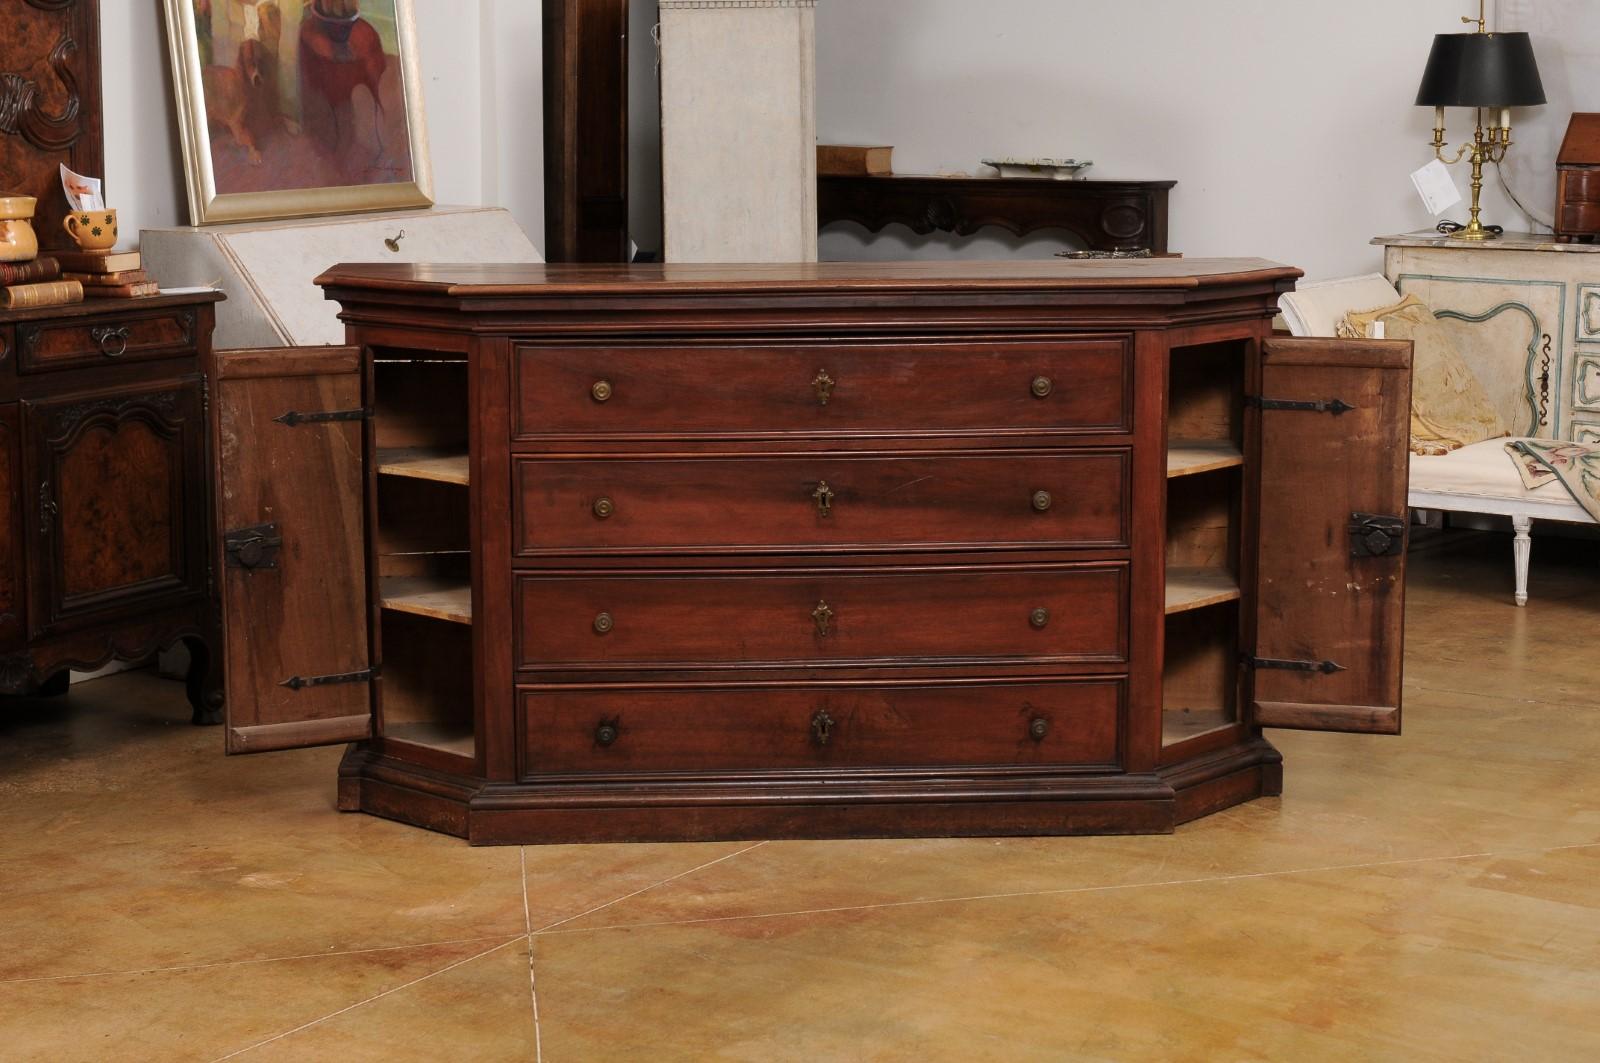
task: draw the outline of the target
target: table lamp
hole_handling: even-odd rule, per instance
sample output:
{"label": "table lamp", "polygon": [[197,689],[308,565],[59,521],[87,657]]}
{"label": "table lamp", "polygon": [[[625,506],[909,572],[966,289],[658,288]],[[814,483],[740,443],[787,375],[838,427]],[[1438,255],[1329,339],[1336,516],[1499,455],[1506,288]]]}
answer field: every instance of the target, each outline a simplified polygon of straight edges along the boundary
{"label": "table lamp", "polygon": [[[1462,22],[1478,24],[1475,33],[1436,34],[1415,103],[1435,108],[1434,139],[1436,158],[1450,166],[1461,161],[1469,151],[1472,171],[1470,224],[1449,234],[1454,239],[1480,241],[1494,238],[1497,232],[1482,225],[1479,215],[1484,162],[1501,163],[1510,147],[1510,107],[1543,105],[1546,99],[1528,33],[1487,33],[1481,0],[1477,19],[1463,17]],[[1476,130],[1473,142],[1461,146],[1453,159],[1445,156],[1445,107],[1470,107],[1476,110]],[[1491,113],[1487,138],[1483,120],[1485,108]]]}

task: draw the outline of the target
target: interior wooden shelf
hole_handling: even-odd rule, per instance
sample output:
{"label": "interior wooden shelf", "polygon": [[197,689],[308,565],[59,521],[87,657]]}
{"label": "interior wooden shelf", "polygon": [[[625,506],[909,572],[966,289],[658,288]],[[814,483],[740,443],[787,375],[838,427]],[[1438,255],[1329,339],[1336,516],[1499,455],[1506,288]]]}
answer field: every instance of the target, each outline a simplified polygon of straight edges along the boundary
{"label": "interior wooden shelf", "polygon": [[475,737],[470,728],[462,728],[434,722],[401,722],[397,723],[385,723],[384,734],[385,739],[437,749],[469,758],[475,755],[476,747]]}
{"label": "interior wooden shelf", "polygon": [[1170,745],[1233,726],[1236,721],[1226,711],[1219,709],[1169,709],[1163,712],[1163,745]]}
{"label": "interior wooden shelf", "polygon": [[470,624],[472,620],[470,582],[437,577],[392,576],[381,579],[381,605],[387,609],[462,624]]}
{"label": "interior wooden shelf", "polygon": [[1236,578],[1224,568],[1169,568],[1166,575],[1165,612],[1169,615],[1240,599],[1241,593]]}
{"label": "interior wooden shelf", "polygon": [[1175,439],[1169,442],[1167,461],[1167,477],[1172,478],[1243,466],[1243,456],[1238,446],[1230,441]]}
{"label": "interior wooden shelf", "polygon": [[423,448],[387,448],[378,450],[378,473],[385,475],[399,476],[465,486],[469,483],[469,462],[467,453]]}

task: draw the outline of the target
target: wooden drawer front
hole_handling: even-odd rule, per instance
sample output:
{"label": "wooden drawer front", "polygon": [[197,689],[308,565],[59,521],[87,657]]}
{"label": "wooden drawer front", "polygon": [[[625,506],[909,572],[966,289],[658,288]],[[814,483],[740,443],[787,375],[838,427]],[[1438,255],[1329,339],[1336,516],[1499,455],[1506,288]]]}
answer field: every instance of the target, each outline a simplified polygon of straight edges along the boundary
{"label": "wooden drawer front", "polygon": [[920,684],[849,684],[612,690],[604,687],[524,689],[521,693],[526,774],[807,769],[820,767],[1085,766],[1114,767],[1119,763],[1118,733],[1124,695],[1121,679],[1097,679],[1026,683]]}
{"label": "wooden drawer front", "polygon": [[194,352],[196,319],[194,308],[182,307],[151,313],[123,313],[56,322],[26,323],[17,326],[18,366],[23,373],[175,357]]}
{"label": "wooden drawer front", "polygon": [[518,581],[519,663],[522,668],[724,667],[789,662],[828,664],[984,661],[1122,661],[1126,659],[1126,563],[938,568],[895,567],[870,570],[822,570],[539,574],[522,575]]}
{"label": "wooden drawer front", "polygon": [[517,359],[518,414],[515,430],[519,438],[686,438],[979,433],[1001,435],[1046,432],[1116,432],[1128,429],[1130,357],[1125,341],[1117,338],[959,344],[774,346],[713,348],[520,348]]}
{"label": "wooden drawer front", "polygon": [[515,531],[518,556],[661,552],[705,553],[969,547],[1122,547],[1128,543],[1128,450],[1108,450],[998,455],[865,457],[825,454],[804,457],[577,460],[522,457],[515,464],[519,504]]}

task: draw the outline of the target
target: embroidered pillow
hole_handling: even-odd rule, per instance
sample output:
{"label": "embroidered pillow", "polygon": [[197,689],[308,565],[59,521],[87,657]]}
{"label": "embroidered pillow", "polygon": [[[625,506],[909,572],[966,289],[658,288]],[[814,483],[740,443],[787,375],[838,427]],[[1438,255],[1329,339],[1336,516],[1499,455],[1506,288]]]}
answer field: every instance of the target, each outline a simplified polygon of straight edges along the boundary
{"label": "embroidered pillow", "polygon": [[1347,338],[1366,338],[1374,321],[1384,322],[1386,339],[1412,340],[1414,346],[1410,451],[1424,455],[1441,455],[1480,441],[1511,435],[1475,374],[1461,357],[1449,335],[1426,304],[1414,295],[1408,295],[1397,305],[1347,314],[1338,334]]}

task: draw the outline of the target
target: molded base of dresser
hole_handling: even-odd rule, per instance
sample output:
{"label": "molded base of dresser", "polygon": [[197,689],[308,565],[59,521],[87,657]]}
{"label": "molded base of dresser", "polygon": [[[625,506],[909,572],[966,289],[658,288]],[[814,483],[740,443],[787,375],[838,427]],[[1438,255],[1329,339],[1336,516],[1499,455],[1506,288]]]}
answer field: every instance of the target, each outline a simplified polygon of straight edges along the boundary
{"label": "molded base of dresser", "polygon": [[1149,774],[998,770],[892,771],[623,778],[532,784],[488,783],[443,773],[351,746],[341,763],[338,806],[461,837],[476,845],[898,837],[1041,836],[1169,833],[1179,824],[1281,790],[1281,757],[1265,739],[1257,739]]}

